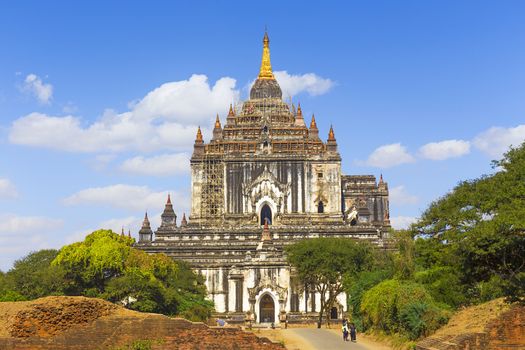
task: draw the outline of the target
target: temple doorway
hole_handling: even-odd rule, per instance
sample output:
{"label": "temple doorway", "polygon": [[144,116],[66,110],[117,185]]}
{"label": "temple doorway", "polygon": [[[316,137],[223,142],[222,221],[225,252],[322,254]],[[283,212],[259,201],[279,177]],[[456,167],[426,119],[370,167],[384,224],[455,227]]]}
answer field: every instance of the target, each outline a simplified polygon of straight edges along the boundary
{"label": "temple doorway", "polygon": [[330,313],[330,318],[333,319],[338,319],[338,311],[337,307],[332,307]]}
{"label": "temple doorway", "polygon": [[261,297],[259,305],[260,307],[260,323],[274,323],[275,321],[275,306],[274,302],[272,298],[269,294],[266,294]]}
{"label": "temple doorway", "polygon": [[260,225],[264,225],[264,224],[267,218],[268,221],[268,224],[271,225],[272,223],[272,212],[270,207],[268,204],[264,204],[262,208],[261,207],[260,221]]}

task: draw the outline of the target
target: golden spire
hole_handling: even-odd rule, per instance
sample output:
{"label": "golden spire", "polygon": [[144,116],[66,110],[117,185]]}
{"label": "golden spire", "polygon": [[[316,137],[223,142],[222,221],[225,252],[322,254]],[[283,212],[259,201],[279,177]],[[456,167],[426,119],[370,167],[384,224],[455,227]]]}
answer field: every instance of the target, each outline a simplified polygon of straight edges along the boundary
{"label": "golden spire", "polygon": [[328,137],[328,141],[336,141],[335,136],[332,125],[331,124]]}
{"label": "golden spire", "polygon": [[199,125],[197,132],[195,143],[203,143],[203,138],[202,133]]}
{"label": "golden spire", "polygon": [[219,120],[219,116],[217,113],[215,124],[215,129],[220,129],[221,127],[220,118]]}
{"label": "golden spire", "polygon": [[260,72],[258,76],[258,79],[275,79],[272,70],[270,59],[269,39],[266,31],[263,40],[263,52],[261,64]]}
{"label": "golden spire", "polygon": [[229,111],[228,113],[228,117],[233,117],[235,115],[232,107],[232,104],[230,103]]}
{"label": "golden spire", "polygon": [[312,117],[310,125],[310,129],[317,129],[317,127],[315,119],[315,115],[313,114],[312,113]]}

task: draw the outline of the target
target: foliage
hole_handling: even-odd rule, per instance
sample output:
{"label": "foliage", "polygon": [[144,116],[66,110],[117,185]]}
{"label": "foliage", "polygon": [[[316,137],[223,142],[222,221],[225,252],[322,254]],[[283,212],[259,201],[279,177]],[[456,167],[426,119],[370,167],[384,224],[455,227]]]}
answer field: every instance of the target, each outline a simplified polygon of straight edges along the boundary
{"label": "foliage", "polygon": [[201,277],[196,275],[186,264],[174,261],[164,254],[149,254],[131,247],[133,240],[108,230],[98,230],[87,236],[83,242],[76,243],[63,247],[51,265],[63,268],[66,276],[73,282],[67,292],[71,294],[78,294],[103,298],[113,302],[121,303],[131,309],[144,312],[154,312],[172,315],[193,311],[192,316],[194,320],[204,320],[210,315],[213,304],[205,299],[206,291]]}
{"label": "foliage", "polygon": [[64,271],[60,266],[52,266],[51,263],[57,255],[59,251],[52,249],[48,249],[31,253],[14,263],[14,267],[6,274],[6,278],[10,280],[11,284],[11,289],[15,291],[27,299],[34,299],[45,296],[52,295],[62,295],[67,287],[68,282],[65,278]]}
{"label": "foliage", "polygon": [[416,339],[421,336],[429,334],[447,321],[447,311],[437,306],[428,291],[421,285],[411,281],[402,281],[395,279],[390,279],[380,283],[366,292],[363,296],[361,304],[361,311],[365,328],[370,328],[383,331],[388,334],[403,333],[407,334],[410,339]]}
{"label": "foliage", "polygon": [[386,279],[392,278],[392,271],[387,269],[378,269],[371,271],[363,271],[354,276],[345,276],[345,289],[347,294],[349,310],[351,315],[351,320],[359,331],[363,331],[364,329],[362,320],[361,307],[362,297],[365,292]]}
{"label": "foliage", "polygon": [[416,259],[428,267],[432,264],[450,267],[457,271],[461,271],[460,280],[469,294],[469,299],[480,301],[484,299],[478,287],[497,276],[502,284],[502,292],[509,301],[525,301],[525,142],[521,147],[512,149],[504,155],[502,160],[493,162],[497,172],[489,176],[484,176],[475,180],[462,182],[450,193],[431,204],[412,229],[413,234],[423,238],[416,246],[420,248],[416,255]]}
{"label": "foliage", "polygon": [[321,326],[323,314],[328,312],[332,307],[337,297],[344,289],[343,280],[344,275],[354,276],[360,272],[368,269],[372,266],[373,258],[373,249],[369,243],[360,241],[358,242],[350,239],[338,238],[316,238],[314,239],[302,240],[286,248],[288,260],[292,266],[296,269],[298,277],[303,283],[308,285],[321,295],[321,311],[319,314],[318,327]]}
{"label": "foliage", "polygon": [[425,287],[436,302],[440,302],[455,308],[466,303],[465,291],[460,279],[460,271],[456,270],[449,266],[441,266],[438,265],[415,273],[414,280],[419,283],[425,286]]}

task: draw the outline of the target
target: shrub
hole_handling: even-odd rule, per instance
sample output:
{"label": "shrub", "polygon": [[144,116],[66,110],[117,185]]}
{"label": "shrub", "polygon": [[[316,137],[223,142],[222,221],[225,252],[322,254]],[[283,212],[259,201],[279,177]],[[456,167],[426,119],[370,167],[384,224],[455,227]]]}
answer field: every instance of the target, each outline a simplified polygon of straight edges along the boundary
{"label": "shrub", "polygon": [[366,292],[363,296],[361,304],[361,310],[365,327],[380,330],[389,334],[400,333],[406,335],[411,339],[415,339],[431,332],[438,328],[441,324],[445,323],[448,317],[448,312],[444,310],[436,304],[428,291],[420,284],[410,281],[401,281],[394,279],[390,279],[380,283]]}

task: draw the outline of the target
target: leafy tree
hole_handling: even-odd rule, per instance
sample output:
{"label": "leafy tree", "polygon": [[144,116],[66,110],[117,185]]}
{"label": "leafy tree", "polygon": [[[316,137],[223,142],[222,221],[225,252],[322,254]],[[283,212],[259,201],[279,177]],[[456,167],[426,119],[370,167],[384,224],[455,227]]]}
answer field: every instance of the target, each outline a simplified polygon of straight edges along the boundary
{"label": "leafy tree", "polygon": [[[502,291],[509,301],[525,301],[525,143],[518,148],[512,148],[504,156],[502,160],[493,162],[497,173],[474,180],[462,182],[450,193],[433,203],[423,214],[420,221],[412,227],[413,234],[425,238],[427,242],[418,244],[421,249],[416,259],[428,265],[434,263],[444,266],[450,266],[462,272],[461,281],[467,288],[471,297],[480,298],[478,284],[492,280],[496,275],[502,283]],[[430,247],[436,249],[431,252]]]}
{"label": "leafy tree", "polygon": [[337,296],[344,290],[343,277],[346,274],[353,276],[357,275],[358,273],[371,267],[373,260],[373,249],[368,243],[360,241],[358,242],[350,239],[338,238],[314,238],[300,241],[286,248],[288,260],[292,266],[296,269],[299,279],[304,283],[312,287],[315,291],[319,293],[321,302],[318,323],[318,328],[320,328],[322,323],[323,314],[329,312],[333,306]]}
{"label": "leafy tree", "polygon": [[186,264],[174,261],[164,254],[148,254],[140,250],[132,248],[133,240],[119,235],[109,230],[98,230],[87,236],[84,241],[69,245],[62,248],[52,263],[53,266],[59,266],[65,270],[66,277],[74,281],[66,293],[105,298],[113,302],[119,302],[132,309],[145,312],[156,312],[171,315],[179,314],[193,310],[192,317],[196,320],[201,316],[210,314],[213,304],[205,299],[206,292],[202,277],[196,275]]}
{"label": "leafy tree", "polygon": [[31,253],[19,260],[15,261],[13,268],[5,275],[11,282],[11,289],[28,299],[34,299],[45,296],[52,295],[62,295],[67,287],[68,282],[65,278],[63,269],[58,266],[52,266],[51,263],[57,255],[59,251],[52,249],[48,249]]}

